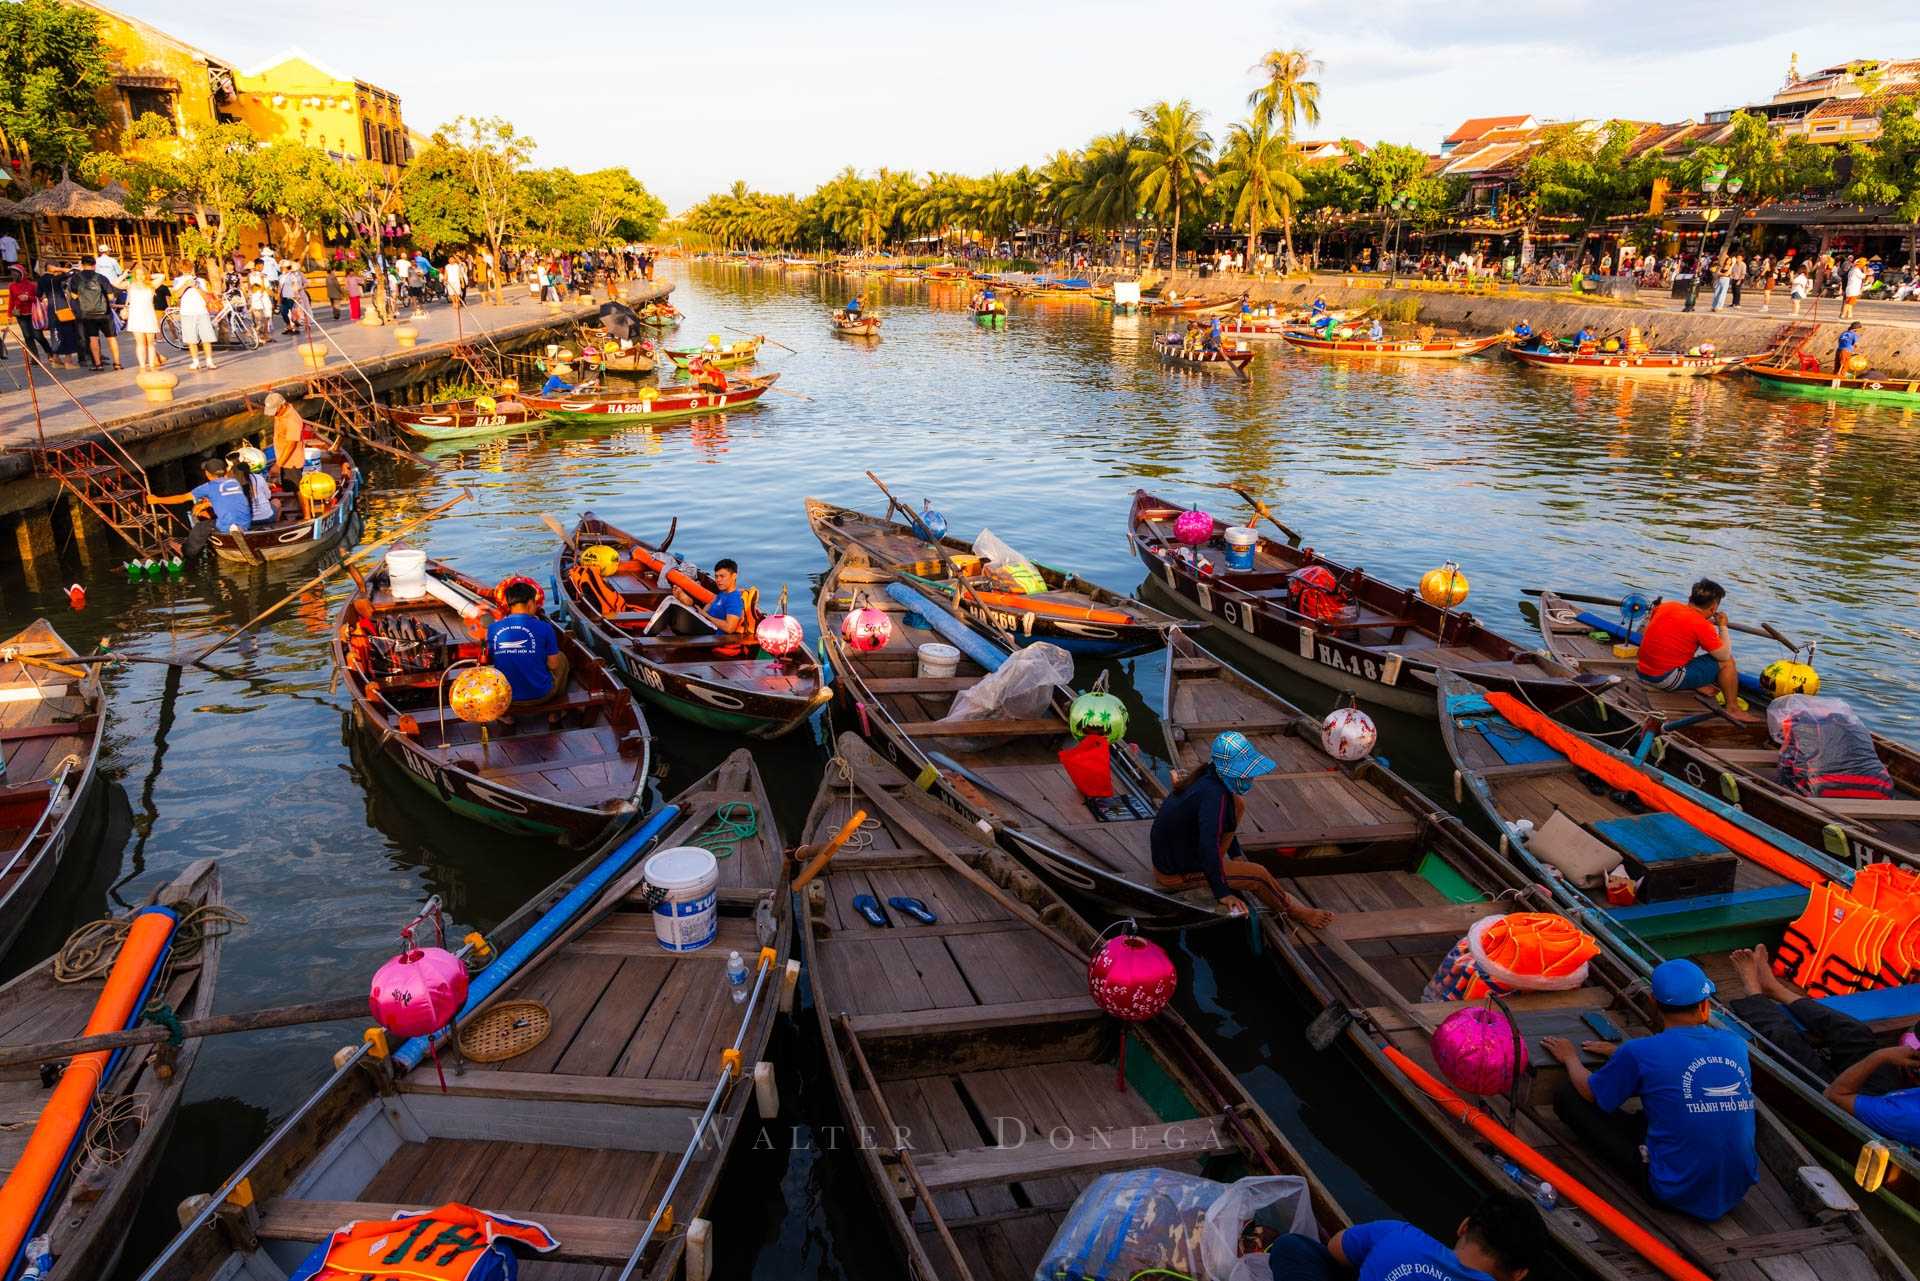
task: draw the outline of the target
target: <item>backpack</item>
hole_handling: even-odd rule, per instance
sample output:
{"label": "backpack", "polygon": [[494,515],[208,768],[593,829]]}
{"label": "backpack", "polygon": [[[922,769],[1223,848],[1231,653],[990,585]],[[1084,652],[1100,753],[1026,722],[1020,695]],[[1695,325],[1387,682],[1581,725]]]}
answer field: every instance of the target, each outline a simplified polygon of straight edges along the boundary
{"label": "backpack", "polygon": [[101,279],[97,272],[81,272],[68,290],[70,302],[77,316],[84,319],[105,319],[108,313],[108,303]]}

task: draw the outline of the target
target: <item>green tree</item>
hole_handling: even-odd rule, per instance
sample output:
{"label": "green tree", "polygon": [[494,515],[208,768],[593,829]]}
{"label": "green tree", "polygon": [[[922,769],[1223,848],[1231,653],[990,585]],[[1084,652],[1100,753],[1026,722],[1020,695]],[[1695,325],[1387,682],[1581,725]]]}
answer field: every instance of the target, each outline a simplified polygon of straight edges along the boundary
{"label": "green tree", "polygon": [[98,154],[93,169],[96,177],[121,181],[137,207],[175,203],[186,207],[191,223],[181,238],[182,249],[190,258],[212,260],[212,278],[218,278],[241,229],[259,226],[264,179],[260,141],[245,124],[223,123],[178,139],[166,136],[153,117],[142,117],[122,154]]}
{"label": "green tree", "polygon": [[[1304,49],[1270,50],[1253,69],[1264,77],[1264,82],[1249,95],[1248,104],[1252,111],[1251,123],[1257,130],[1277,136],[1285,152],[1292,153],[1297,124],[1316,125],[1320,122],[1320,84],[1315,78],[1322,66]],[[1294,258],[1291,199],[1282,203],[1280,214],[1286,258],[1289,271]],[[1291,154],[1282,159],[1291,162]]]}
{"label": "green tree", "polygon": [[[1852,178],[1846,190],[1848,198],[1861,203],[1893,206],[1899,219],[1909,223],[1920,222],[1920,116],[1911,97],[1891,103],[1881,114],[1881,134],[1876,140],[1857,149],[1852,159]],[[1909,265],[1917,260],[1910,248]]]}
{"label": "green tree", "polygon": [[451,149],[429,141],[406,168],[401,182],[404,204],[414,239],[430,248],[480,243],[483,235],[472,194],[465,181],[463,159]]}
{"label": "green tree", "polygon": [[533,140],[518,134],[511,124],[498,116],[483,118],[462,115],[433,133],[432,143],[450,154],[454,174],[467,192],[471,222],[491,254],[494,268],[489,274],[496,304],[504,301],[504,273],[499,269],[502,245],[523,222],[531,211],[525,202],[528,187],[519,180],[533,149]]}
{"label": "green tree", "polygon": [[1208,189],[1213,176],[1212,137],[1203,129],[1203,115],[1194,109],[1189,100],[1183,99],[1174,104],[1163,101],[1135,113],[1143,128],[1131,144],[1130,160],[1141,205],[1157,217],[1166,219],[1170,230],[1170,267],[1178,269],[1177,248],[1182,209]]}
{"label": "green tree", "polygon": [[1646,208],[1654,179],[1665,163],[1655,152],[1645,152],[1635,159],[1628,154],[1640,130],[1626,121],[1613,121],[1598,133],[1578,123],[1551,128],[1541,146],[1529,157],[1522,176],[1522,187],[1538,213],[1575,215],[1582,219],[1582,233],[1572,256],[1578,263],[1594,227],[1607,217]]}
{"label": "green tree", "polygon": [[625,168],[608,168],[574,176],[560,196],[564,223],[582,244],[596,248],[611,244],[616,235],[629,239],[642,239],[653,234],[665,212],[664,205]]}
{"label": "green tree", "polygon": [[320,149],[298,141],[278,141],[257,155],[255,166],[258,182],[254,199],[256,211],[278,217],[295,240],[284,248],[296,262],[305,258],[314,238],[323,236],[326,227],[344,222],[342,215],[356,189],[350,169],[356,162],[335,160]]}
{"label": "green tree", "polygon": [[26,174],[37,168],[49,175],[78,168],[91,147],[92,136],[105,128],[110,120],[104,98],[112,76],[99,32],[99,15],[88,9],[54,0],[22,0],[0,4],[0,152],[12,167]]}
{"label": "green tree", "polygon": [[1294,256],[1290,228],[1293,204],[1306,194],[1295,170],[1295,153],[1291,145],[1257,117],[1231,126],[1214,179],[1229,203],[1228,220],[1231,226],[1248,228],[1246,263],[1251,270],[1256,259],[1261,228],[1279,222],[1287,227],[1285,243],[1288,263]]}

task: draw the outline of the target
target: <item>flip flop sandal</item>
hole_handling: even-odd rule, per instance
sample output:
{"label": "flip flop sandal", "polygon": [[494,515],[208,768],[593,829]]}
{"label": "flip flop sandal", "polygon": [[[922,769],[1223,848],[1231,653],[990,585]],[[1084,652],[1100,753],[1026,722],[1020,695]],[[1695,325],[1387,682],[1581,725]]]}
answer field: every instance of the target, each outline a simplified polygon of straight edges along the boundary
{"label": "flip flop sandal", "polygon": [[882,928],[891,928],[891,922],[873,895],[861,894],[852,899],[852,908],[871,925]]}
{"label": "flip flop sandal", "polygon": [[887,899],[889,906],[911,917],[920,923],[926,925],[936,925],[939,919],[917,898],[906,896],[894,896]]}

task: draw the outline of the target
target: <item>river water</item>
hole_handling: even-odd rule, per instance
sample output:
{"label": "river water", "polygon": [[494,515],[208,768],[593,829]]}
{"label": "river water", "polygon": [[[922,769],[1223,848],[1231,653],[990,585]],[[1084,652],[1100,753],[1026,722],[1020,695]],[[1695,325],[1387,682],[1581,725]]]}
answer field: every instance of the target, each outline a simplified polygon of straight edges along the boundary
{"label": "river water", "polygon": [[[928,496],[966,536],[986,526],[1029,555],[1131,591],[1143,577],[1122,538],[1135,487],[1228,512],[1237,501],[1208,482],[1246,483],[1322,551],[1400,582],[1451,559],[1472,579],[1472,608],[1517,639],[1529,637],[1522,587],[1671,594],[1702,573],[1726,583],[1734,618],[1766,618],[1817,650],[1824,681],[1890,734],[1920,736],[1915,518],[1920,424],[1895,410],[1776,398],[1730,378],[1638,387],[1521,372],[1497,356],[1462,362],[1336,363],[1275,349],[1254,362],[1252,384],[1163,368],[1147,343],[1155,323],[1082,305],[1017,305],[1004,333],[976,330],[957,296],[929,286],[860,286],[887,322],[878,345],[836,339],[824,318],[847,284],[730,267],[685,268],[675,300],[691,317],[681,339],[746,328],[799,350],[765,349],[785,391],[750,411],[656,430],[569,428],[442,453],[427,468],[375,460],[362,501],[374,536],[466,489],[475,496],[427,528],[416,543],[488,581],[513,571],[545,578],[554,540],[540,519],[590,509],[638,532],[680,525],[676,548],[704,562],[732,555],[769,601],[785,586],[806,621],[823,555],[805,527],[803,495],[875,507],[869,468],[915,501]],[[231,1010],[359,993],[424,895],[442,894],[461,930],[491,925],[567,866],[566,856],[465,826],[381,771],[369,774],[343,731],[346,696],[330,687],[327,628],[343,589],[336,584],[305,597],[220,657],[225,674],[191,671],[171,687],[153,665],[114,670],[101,839],[76,856],[6,970],[45,956],[68,931],[208,855],[221,858],[228,902],[248,917],[227,945],[220,1007]],[[1183,1005],[1359,1216],[1396,1211],[1446,1232],[1471,1193],[1331,1056],[1314,1056],[1243,936],[1182,939]],[[810,1031],[785,1030],[779,1043],[788,1122],[774,1145],[748,1153],[723,1188],[720,1276],[888,1275],[856,1164],[822,1145],[835,1108]],[[230,1037],[208,1044],[128,1257],[149,1258],[183,1196],[211,1188],[326,1072],[357,1024]],[[242,574],[204,566],[157,585],[94,570],[84,613],[12,580],[0,602],[7,632],[44,613],[74,642],[158,655],[253,616],[306,574]],[[802,738],[761,749],[790,838],[820,773],[822,749]],[[735,745],[657,715],[652,727],[677,789]],[[1431,726],[1385,720],[1381,751],[1430,782],[1443,775]],[[1155,662],[1128,665],[1143,697],[1159,688]],[[1316,712],[1332,700],[1309,687],[1285,691]]]}

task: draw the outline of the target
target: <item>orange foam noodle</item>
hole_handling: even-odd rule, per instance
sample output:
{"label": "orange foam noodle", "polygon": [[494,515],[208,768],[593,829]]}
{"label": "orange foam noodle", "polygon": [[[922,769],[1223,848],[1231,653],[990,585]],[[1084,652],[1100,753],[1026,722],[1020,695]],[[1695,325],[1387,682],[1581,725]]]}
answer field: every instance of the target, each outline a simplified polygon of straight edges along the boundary
{"label": "orange foam noodle", "polygon": [[984,605],[1079,621],[1116,625],[1130,624],[1134,620],[1125,613],[1093,607],[1072,605],[1033,598],[1024,594],[980,591],[969,588],[966,594]]}
{"label": "orange foam noodle", "polygon": [[1590,743],[1504,693],[1489,691],[1486,695],[1491,705],[1513,724],[1533,734],[1576,764],[1619,790],[1630,792],[1650,807],[1674,815],[1723,844],[1727,848],[1793,882],[1810,888],[1826,878],[1794,856],[1649,777],[1633,764],[1623,761]]}
{"label": "orange foam noodle", "polygon": [[[101,1050],[73,1057],[48,1099],[22,1154],[0,1189],[0,1259],[9,1268],[26,1240],[48,1192],[63,1174],[74,1141],[84,1124],[114,1052]],[[164,956],[178,922],[172,911],[149,909],[136,916],[82,1034],[91,1036],[125,1029],[138,1014],[153,971]]]}
{"label": "orange foam noodle", "polygon": [[1396,1047],[1383,1044],[1382,1051],[1391,1062],[1441,1107],[1450,1118],[1464,1123],[1529,1172],[1546,1181],[1672,1281],[1710,1281],[1707,1275],[1614,1206],[1481,1110],[1464,1099]]}

